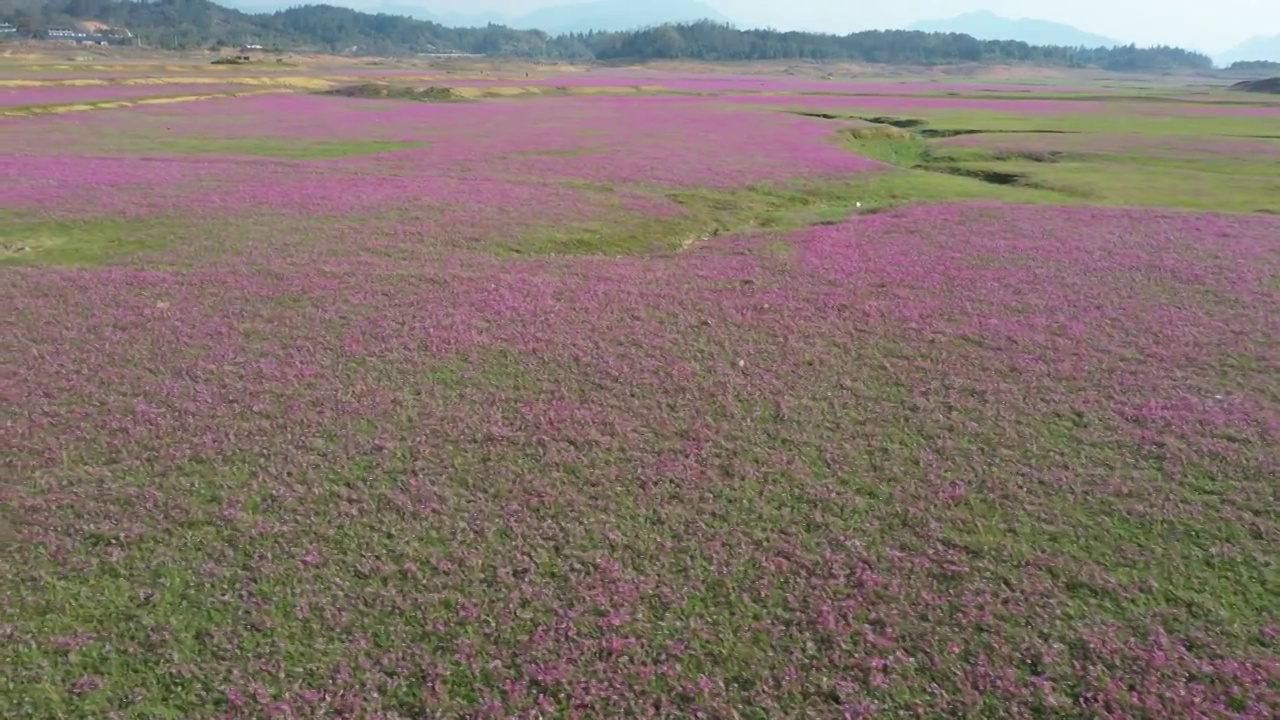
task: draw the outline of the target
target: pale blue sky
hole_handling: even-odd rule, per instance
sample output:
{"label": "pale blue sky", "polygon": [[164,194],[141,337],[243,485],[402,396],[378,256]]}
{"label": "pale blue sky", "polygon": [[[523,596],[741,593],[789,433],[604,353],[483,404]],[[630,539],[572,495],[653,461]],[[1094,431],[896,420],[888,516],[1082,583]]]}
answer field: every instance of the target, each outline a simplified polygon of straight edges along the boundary
{"label": "pale blue sky", "polygon": [[[1030,17],[1067,23],[1088,31],[1143,45],[1168,43],[1216,54],[1254,36],[1280,34],[1280,0],[903,0],[875,3],[853,2],[849,0],[702,0],[743,25],[840,32],[868,29],[901,27],[917,20],[947,18],[966,12],[985,9],[1012,18]],[[399,0],[399,4],[420,4],[434,11],[471,13],[489,11],[517,14],[542,6],[568,4],[579,0],[468,0],[464,3],[448,0]]]}

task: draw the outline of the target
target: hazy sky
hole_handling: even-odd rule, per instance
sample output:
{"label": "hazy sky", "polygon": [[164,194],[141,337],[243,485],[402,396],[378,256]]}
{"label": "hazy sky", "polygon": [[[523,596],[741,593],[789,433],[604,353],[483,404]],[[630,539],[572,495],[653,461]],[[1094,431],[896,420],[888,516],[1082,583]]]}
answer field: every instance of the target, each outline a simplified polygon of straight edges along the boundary
{"label": "hazy sky", "polygon": [[[903,0],[885,3],[855,3],[848,0],[703,0],[742,25],[839,32],[867,29],[901,27],[917,20],[947,18],[966,12],[985,9],[1013,19],[1025,17],[1065,22],[1084,30],[1143,45],[1163,43],[1217,53],[1255,35],[1280,34],[1280,0]],[[420,4],[435,11],[472,12],[497,11],[510,14],[523,13],[540,6],[560,5],[583,0],[471,0],[462,4],[445,0],[398,0],[403,4]]]}

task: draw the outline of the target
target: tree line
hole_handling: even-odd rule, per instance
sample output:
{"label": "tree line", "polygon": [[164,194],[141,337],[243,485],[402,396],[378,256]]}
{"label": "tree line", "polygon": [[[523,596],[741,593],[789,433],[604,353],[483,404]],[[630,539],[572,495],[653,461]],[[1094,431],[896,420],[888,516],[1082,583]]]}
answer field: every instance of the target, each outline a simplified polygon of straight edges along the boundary
{"label": "tree line", "polygon": [[367,13],[326,5],[311,5],[255,15],[223,7],[207,0],[0,0],[0,19],[16,24],[20,31],[37,35],[45,28],[70,24],[77,20],[94,20],[129,29],[143,44],[181,49],[251,43],[290,49],[375,55],[455,52],[518,57],[575,60],[630,60],[685,59],[713,61],[794,59],[914,65],[938,65],[972,63],[1035,64],[1143,72],[1213,68],[1210,57],[1175,47],[1081,48],[1031,45],[1017,41],[982,41],[966,35],[897,30],[867,31],[841,35],[761,29],[742,30],[709,21],[665,25],[623,32],[589,32],[551,36],[539,30],[518,30],[497,25],[473,28],[453,28],[406,17]]}
{"label": "tree line", "polygon": [[1280,62],[1261,60],[1253,61],[1237,61],[1231,64],[1228,69],[1234,71],[1255,71],[1280,72]]}

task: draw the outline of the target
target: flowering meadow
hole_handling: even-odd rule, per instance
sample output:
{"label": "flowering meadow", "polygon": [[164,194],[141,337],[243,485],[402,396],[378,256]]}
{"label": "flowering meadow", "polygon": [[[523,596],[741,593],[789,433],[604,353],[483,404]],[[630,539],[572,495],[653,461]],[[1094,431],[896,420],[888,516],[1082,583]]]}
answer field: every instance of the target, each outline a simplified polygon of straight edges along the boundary
{"label": "flowering meadow", "polygon": [[[1233,178],[1241,209],[1266,210],[1269,186],[1250,117],[1221,117],[1220,133],[1143,132],[1152,116],[1119,110],[1108,134],[1044,135],[1076,160],[1030,159],[1036,133],[934,138],[849,117],[816,117],[732,93],[720,95],[540,96],[439,104],[285,93],[0,120],[0,225],[5,477],[1,485],[0,717],[243,718],[1274,718],[1280,711],[1280,214],[1194,210],[1179,192],[1152,189],[1140,202],[975,171],[1031,163],[1102,175],[1170,163]],[[875,110],[890,100],[852,96],[839,102]],[[919,105],[924,127],[951,127]]]}

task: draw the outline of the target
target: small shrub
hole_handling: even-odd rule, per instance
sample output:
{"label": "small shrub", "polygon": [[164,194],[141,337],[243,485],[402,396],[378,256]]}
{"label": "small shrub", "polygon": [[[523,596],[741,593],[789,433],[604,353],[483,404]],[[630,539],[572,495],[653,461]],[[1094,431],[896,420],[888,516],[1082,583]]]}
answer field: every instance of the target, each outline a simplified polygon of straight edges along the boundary
{"label": "small shrub", "polygon": [[467,100],[452,88],[441,86],[431,86],[423,88],[382,83],[363,83],[358,85],[346,86],[324,91],[320,94],[355,98],[378,99],[395,99],[425,102],[454,102]]}
{"label": "small shrub", "polygon": [[853,139],[860,140],[889,140],[910,141],[914,140],[913,134],[906,130],[889,125],[879,124],[848,128],[842,131]]}

